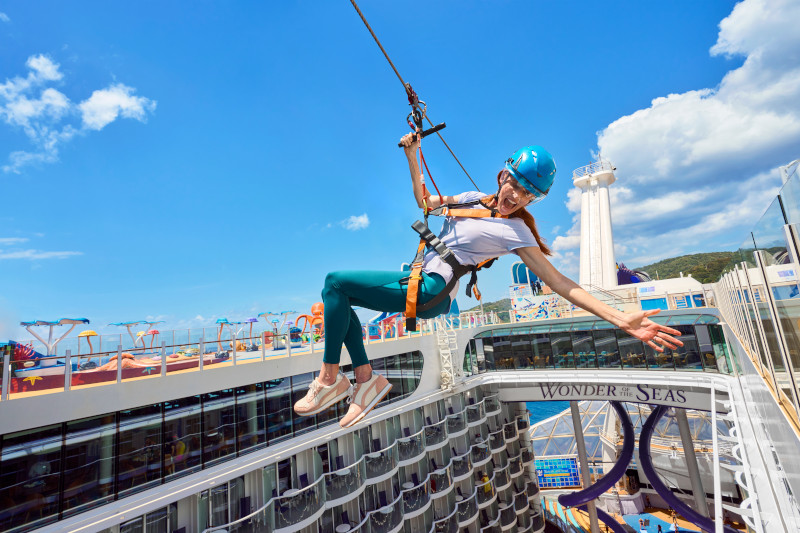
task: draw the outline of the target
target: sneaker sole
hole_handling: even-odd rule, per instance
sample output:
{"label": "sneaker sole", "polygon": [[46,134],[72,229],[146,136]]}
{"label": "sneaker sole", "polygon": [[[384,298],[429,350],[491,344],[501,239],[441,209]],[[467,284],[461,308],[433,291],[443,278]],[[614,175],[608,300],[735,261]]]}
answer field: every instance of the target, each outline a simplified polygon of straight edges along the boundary
{"label": "sneaker sole", "polygon": [[386,387],[379,392],[370,404],[367,405],[362,413],[356,417],[353,421],[346,425],[340,426],[343,428],[348,428],[354,425],[359,422],[386,396],[393,386],[389,383]]}
{"label": "sneaker sole", "polygon": [[296,411],[294,411],[296,415],[303,416],[312,416],[321,412],[327,409],[336,403],[344,399],[348,396],[349,392],[347,391],[335,397],[327,403],[322,405],[313,411],[309,411],[304,413],[299,413]]}

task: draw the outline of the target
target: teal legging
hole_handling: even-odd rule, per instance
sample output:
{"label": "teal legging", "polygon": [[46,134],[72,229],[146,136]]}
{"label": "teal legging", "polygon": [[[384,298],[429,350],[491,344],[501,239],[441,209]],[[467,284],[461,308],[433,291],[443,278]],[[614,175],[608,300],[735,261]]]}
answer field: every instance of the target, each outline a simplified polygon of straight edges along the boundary
{"label": "teal legging", "polygon": [[[363,343],[361,323],[351,306],[359,306],[382,312],[400,312],[405,311],[408,271],[340,271],[327,274],[322,295],[324,306],[325,344],[323,362],[330,364],[339,364],[342,344],[347,348],[354,368],[369,363]],[[440,275],[423,273],[419,288],[418,303],[425,303],[429,301],[445,287],[446,283]],[[443,301],[427,311],[419,314],[419,318],[432,318],[448,311],[450,306],[450,297],[445,297]]]}

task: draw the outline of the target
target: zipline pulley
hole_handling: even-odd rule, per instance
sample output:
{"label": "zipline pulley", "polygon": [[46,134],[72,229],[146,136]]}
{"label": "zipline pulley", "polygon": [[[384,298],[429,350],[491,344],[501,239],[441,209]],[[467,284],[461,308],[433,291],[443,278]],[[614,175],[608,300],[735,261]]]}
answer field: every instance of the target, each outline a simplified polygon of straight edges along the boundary
{"label": "zipline pulley", "polygon": [[[446,127],[446,123],[441,123],[426,130],[423,127],[423,121],[426,117],[426,105],[424,101],[419,100],[418,96],[409,83],[403,83],[408,97],[409,105],[412,105],[412,111],[407,117],[407,122],[410,128],[418,133],[420,139],[425,137],[433,133],[437,132]],[[398,143],[398,147],[402,147],[402,143]]]}

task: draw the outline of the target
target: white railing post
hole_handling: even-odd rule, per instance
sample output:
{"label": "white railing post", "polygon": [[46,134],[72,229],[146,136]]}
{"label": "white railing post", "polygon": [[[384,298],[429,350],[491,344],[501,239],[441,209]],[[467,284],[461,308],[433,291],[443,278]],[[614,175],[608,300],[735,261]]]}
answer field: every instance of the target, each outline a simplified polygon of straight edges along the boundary
{"label": "white railing post", "polygon": [[70,390],[71,380],[71,350],[67,349],[65,355],[65,375],[64,390],[66,391]]}
{"label": "white railing post", "polygon": [[11,375],[10,349],[4,349],[3,352],[2,384],[2,401],[6,401],[8,398]]}
{"label": "white railing post", "polygon": [[232,362],[233,366],[236,366],[237,358],[237,348],[236,344],[237,344],[236,336],[235,335],[231,337],[232,355]]}
{"label": "white railing post", "polygon": [[162,377],[166,376],[166,371],[167,367],[166,360],[166,341],[162,341],[161,352],[161,375]]}
{"label": "white railing post", "polygon": [[285,335],[284,340],[286,347],[287,357],[291,357],[291,342],[290,335],[287,330],[287,332]]}
{"label": "white railing post", "polygon": [[201,335],[199,346],[200,346],[200,356],[198,364],[198,368],[201,372],[203,370],[204,364],[205,349],[204,346],[204,332],[205,328],[203,328],[203,332]]}
{"label": "white railing post", "polygon": [[121,383],[122,375],[122,346],[118,344],[117,355],[117,383]]}
{"label": "white railing post", "polygon": [[266,337],[265,332],[262,332],[261,337],[261,361],[264,362],[266,357]]}

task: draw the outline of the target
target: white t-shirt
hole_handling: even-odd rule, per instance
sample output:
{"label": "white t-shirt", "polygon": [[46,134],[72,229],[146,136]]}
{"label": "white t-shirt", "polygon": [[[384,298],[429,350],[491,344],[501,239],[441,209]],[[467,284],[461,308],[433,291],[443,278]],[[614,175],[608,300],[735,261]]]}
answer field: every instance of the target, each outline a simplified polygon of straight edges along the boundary
{"label": "white t-shirt", "polygon": [[[521,218],[468,218],[447,216],[445,220],[439,238],[453,253],[458,261],[464,265],[476,265],[485,260],[509,254],[518,248],[538,246],[530,230]],[[453,276],[452,268],[440,258],[437,252],[431,250],[424,257],[423,272],[440,274],[447,283]],[[460,194],[457,199],[457,203],[468,203],[477,202],[486,195],[476,190]],[[451,302],[455,300],[459,286],[457,282],[450,294]]]}

